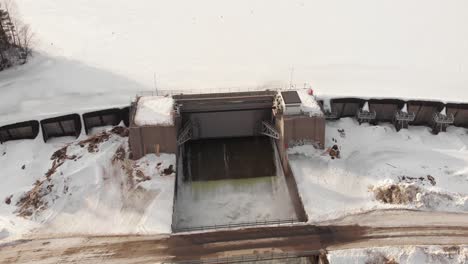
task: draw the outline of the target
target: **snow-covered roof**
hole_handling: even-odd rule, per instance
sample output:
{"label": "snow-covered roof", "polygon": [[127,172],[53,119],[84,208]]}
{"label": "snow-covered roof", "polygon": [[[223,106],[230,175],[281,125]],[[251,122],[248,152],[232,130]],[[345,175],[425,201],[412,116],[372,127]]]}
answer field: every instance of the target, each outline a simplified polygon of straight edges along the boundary
{"label": "snow-covered roof", "polygon": [[308,92],[307,93],[308,89],[298,89],[297,92],[302,102],[301,108],[302,112],[306,113],[310,115],[315,115],[315,116],[319,115],[319,116],[323,115],[323,113],[320,106],[313,95],[310,95]]}
{"label": "snow-covered roof", "polygon": [[174,101],[172,97],[154,96],[144,96],[140,97],[137,103],[137,108],[134,120],[135,124],[139,126],[150,125],[155,125],[170,126],[174,125],[174,121],[172,113],[173,111]]}

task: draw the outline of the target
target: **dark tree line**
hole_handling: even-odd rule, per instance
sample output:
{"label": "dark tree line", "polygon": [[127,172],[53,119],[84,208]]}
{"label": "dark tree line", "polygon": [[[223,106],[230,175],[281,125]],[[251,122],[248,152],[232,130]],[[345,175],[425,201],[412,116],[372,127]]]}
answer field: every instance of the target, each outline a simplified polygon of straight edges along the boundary
{"label": "dark tree line", "polygon": [[25,63],[31,54],[31,44],[32,34],[28,25],[25,25],[16,20],[12,17],[11,10],[12,4],[8,1],[4,1],[3,6],[0,1],[0,71],[11,66]]}

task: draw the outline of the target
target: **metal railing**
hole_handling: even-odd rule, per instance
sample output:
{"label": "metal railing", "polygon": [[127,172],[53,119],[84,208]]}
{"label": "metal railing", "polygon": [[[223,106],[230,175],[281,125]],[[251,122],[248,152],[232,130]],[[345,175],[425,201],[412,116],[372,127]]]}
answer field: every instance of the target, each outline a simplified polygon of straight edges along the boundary
{"label": "metal railing", "polygon": [[269,220],[249,222],[235,223],[222,224],[216,225],[198,226],[190,227],[178,227],[173,225],[172,228],[173,232],[178,233],[182,232],[205,231],[210,230],[227,229],[247,227],[266,226],[277,226],[289,224],[302,223],[296,219],[290,218],[292,219],[280,220]]}
{"label": "metal railing", "polygon": [[337,113],[335,109],[335,111],[327,110],[324,114],[326,119],[328,120],[332,120],[340,118],[338,117],[338,113]]}
{"label": "metal railing", "polygon": [[374,120],[376,117],[376,112],[374,111],[370,112],[372,111],[361,110],[358,110],[357,115],[356,115],[358,120]]}
{"label": "metal railing", "polygon": [[446,115],[439,113],[434,113],[433,115],[433,119],[435,123],[440,124],[452,124],[454,122],[454,118],[453,114]]}
{"label": "metal railing", "polygon": [[275,91],[296,90],[288,86],[259,86],[257,87],[240,87],[218,88],[194,89],[166,89],[150,91],[141,91],[136,94],[139,96],[167,96],[187,94],[195,95],[198,94],[224,93],[252,92],[261,91]]}
{"label": "metal railing", "polygon": [[262,127],[261,134],[268,136],[275,139],[279,139],[280,135],[280,134],[275,127],[271,124],[265,121],[262,121]]}
{"label": "metal railing", "polygon": [[293,252],[282,253],[280,252],[276,253],[274,252],[255,255],[245,255],[229,257],[217,258],[204,259],[198,260],[174,261],[166,261],[162,263],[169,264],[215,264],[228,263],[226,264],[235,263],[239,263],[252,262],[265,261],[285,259],[291,259],[307,257],[320,255],[323,252],[319,250],[313,250],[309,251]]}
{"label": "metal railing", "polygon": [[395,119],[398,121],[406,121],[410,122],[414,121],[415,117],[415,113],[409,113],[401,111],[397,111],[395,114]]}

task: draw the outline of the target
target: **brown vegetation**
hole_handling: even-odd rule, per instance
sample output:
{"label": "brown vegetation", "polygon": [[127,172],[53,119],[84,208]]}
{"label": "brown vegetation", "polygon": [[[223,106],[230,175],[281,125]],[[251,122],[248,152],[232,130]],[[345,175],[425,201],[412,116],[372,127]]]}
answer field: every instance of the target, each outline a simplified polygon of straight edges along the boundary
{"label": "brown vegetation", "polygon": [[52,154],[50,159],[53,160],[51,167],[45,174],[46,178],[42,181],[38,180],[34,183],[33,188],[22,196],[17,203],[18,208],[16,212],[19,216],[26,217],[30,216],[37,210],[42,210],[46,208],[47,204],[43,199],[43,197],[50,193],[54,185],[51,182],[51,176],[56,172],[59,167],[63,165],[66,160],[73,160],[77,158],[76,155],[69,156],[67,153],[68,145],[63,147],[56,151]]}
{"label": "brown vegetation", "polygon": [[112,133],[118,135],[122,137],[128,137],[129,135],[129,129],[125,127],[119,126],[117,126],[113,128],[109,131]]}
{"label": "brown vegetation", "polygon": [[378,187],[373,190],[376,199],[384,203],[395,204],[407,204],[413,202],[416,198],[416,194],[420,191],[418,187],[414,185],[406,185],[392,184]]}
{"label": "brown vegetation", "polygon": [[109,131],[104,131],[96,135],[90,137],[86,139],[79,142],[78,143],[81,147],[85,147],[87,145],[88,152],[93,153],[95,153],[99,151],[99,145],[104,142],[105,142],[110,138],[111,134],[115,134],[120,136],[123,137],[128,137],[129,132],[128,128],[118,126],[113,128],[108,132]]}

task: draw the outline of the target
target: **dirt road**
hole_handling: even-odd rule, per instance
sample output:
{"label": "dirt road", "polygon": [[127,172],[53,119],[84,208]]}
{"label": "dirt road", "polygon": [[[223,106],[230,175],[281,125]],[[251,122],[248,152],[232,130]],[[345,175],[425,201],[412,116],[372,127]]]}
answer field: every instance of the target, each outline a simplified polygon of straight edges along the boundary
{"label": "dirt road", "polygon": [[[177,260],[188,260],[279,252],[295,252],[324,249],[336,249],[383,246],[414,245],[453,245],[468,244],[468,214],[460,214],[390,210],[365,213],[346,217],[318,225],[301,225],[274,227],[252,228],[240,230],[218,231],[196,234],[184,234],[160,236],[141,236],[131,235],[127,236],[75,237],[49,238],[43,239],[37,238],[0,245],[0,263],[147,263],[155,263],[170,259]],[[356,225],[361,222],[366,225]]]}

